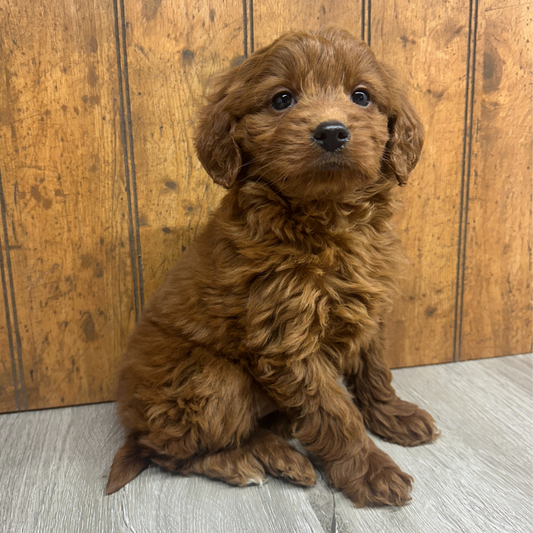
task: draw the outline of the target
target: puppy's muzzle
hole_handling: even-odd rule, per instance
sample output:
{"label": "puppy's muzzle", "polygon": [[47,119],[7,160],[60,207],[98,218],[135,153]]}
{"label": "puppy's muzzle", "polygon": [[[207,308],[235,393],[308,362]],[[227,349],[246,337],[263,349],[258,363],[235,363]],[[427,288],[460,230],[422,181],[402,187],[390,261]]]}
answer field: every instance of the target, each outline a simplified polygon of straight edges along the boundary
{"label": "puppy's muzzle", "polygon": [[319,124],[314,131],[311,138],[326,151],[331,153],[336,152],[342,148],[350,138],[350,134],[345,125],[337,121],[327,121]]}

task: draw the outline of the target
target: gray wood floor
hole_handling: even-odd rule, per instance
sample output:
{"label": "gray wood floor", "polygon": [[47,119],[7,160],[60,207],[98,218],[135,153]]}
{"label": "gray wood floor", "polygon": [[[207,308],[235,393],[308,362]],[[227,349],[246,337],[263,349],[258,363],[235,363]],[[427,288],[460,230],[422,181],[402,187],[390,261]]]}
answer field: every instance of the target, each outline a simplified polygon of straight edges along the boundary
{"label": "gray wood floor", "polygon": [[530,354],[487,360],[398,370],[394,372],[395,387],[401,396],[426,408],[435,416],[443,436],[431,445],[408,449],[375,440],[415,479],[412,502],[402,508],[354,508],[342,494],[332,490],[320,479],[316,487],[304,489],[272,479],[262,487],[233,488],[221,483],[198,477],[186,478],[165,473],[152,466],[124,489],[109,497],[103,495],[109,466],[115,451],[121,443],[122,433],[116,421],[113,403],[0,416],[0,532],[40,532],[219,533],[343,532],[492,533],[532,531],[532,358]]}

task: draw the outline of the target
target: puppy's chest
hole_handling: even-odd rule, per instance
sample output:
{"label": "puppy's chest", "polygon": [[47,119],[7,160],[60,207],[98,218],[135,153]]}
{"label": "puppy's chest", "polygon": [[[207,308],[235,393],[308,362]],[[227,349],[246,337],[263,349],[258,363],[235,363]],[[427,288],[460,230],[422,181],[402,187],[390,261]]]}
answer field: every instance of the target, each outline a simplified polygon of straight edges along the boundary
{"label": "puppy's chest", "polygon": [[387,239],[382,242],[378,239],[374,242],[370,242],[360,235],[347,233],[331,237],[327,236],[310,245],[308,250],[295,250],[291,260],[294,265],[292,275],[294,279],[294,287],[308,286],[308,290],[320,295],[316,305],[320,305],[329,330],[340,324],[346,324],[352,317],[355,322],[380,312],[388,299],[393,282],[392,275],[393,252],[386,244]]}
{"label": "puppy's chest", "polygon": [[342,228],[324,232],[311,228],[299,234],[295,225],[284,233],[267,232],[264,240],[250,247],[242,247],[241,252],[246,261],[248,271],[255,274],[242,288],[246,293],[246,312],[243,325],[246,332],[246,350],[259,354],[280,353],[311,353],[318,349],[340,369],[346,367],[350,359],[377,334],[382,313],[388,302],[393,284],[394,240],[387,227],[363,226]]}
{"label": "puppy's chest", "polygon": [[327,240],[327,246],[295,249],[285,255],[274,254],[269,258],[276,265],[267,277],[263,277],[250,307],[252,321],[249,330],[254,332],[253,347],[260,353],[265,346],[287,353],[300,350],[304,353],[319,350],[341,372],[354,366],[359,351],[368,345],[378,332],[381,315],[389,300],[391,277],[384,265],[388,264],[387,252],[374,244],[358,242],[356,237]]}
{"label": "puppy's chest", "polygon": [[382,253],[373,247],[346,247],[332,247],[317,254],[317,263],[322,273],[316,279],[317,284],[324,296],[328,298],[330,303],[329,309],[333,315],[344,312],[355,304],[363,305],[369,312],[378,305],[384,294],[388,292],[388,284],[389,280],[386,272],[380,269],[380,265]]}

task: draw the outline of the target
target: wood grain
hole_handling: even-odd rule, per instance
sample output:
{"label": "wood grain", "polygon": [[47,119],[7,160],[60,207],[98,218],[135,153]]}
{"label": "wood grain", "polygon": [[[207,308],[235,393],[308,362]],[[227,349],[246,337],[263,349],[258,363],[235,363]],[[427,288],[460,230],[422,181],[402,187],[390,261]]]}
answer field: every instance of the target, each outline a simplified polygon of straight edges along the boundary
{"label": "wood grain", "polygon": [[361,36],[361,0],[347,2],[323,1],[314,0],[310,1],[303,1],[283,2],[276,0],[262,0],[253,2],[253,28],[254,44],[256,49],[265,46],[285,32],[295,30],[314,30],[325,24],[340,24],[357,36]]}
{"label": "wood grain", "polygon": [[531,120],[532,83],[531,66],[532,62],[531,41],[532,19],[531,4],[487,0],[480,6],[477,42],[477,72],[475,92],[476,101],[474,123],[473,154],[469,193],[467,237],[465,251],[465,276],[463,290],[463,314],[460,357],[464,359],[519,353],[532,350],[532,245],[533,240],[532,207],[532,137]]}
{"label": "wood grain", "polygon": [[410,266],[389,325],[389,362],[396,367],[530,351],[532,344],[531,276],[532,270],[531,5],[499,0],[395,3],[365,0],[337,2],[262,0],[226,3],[221,0],[169,2],[157,0],[23,0],[0,2],[0,197],[3,307],[0,311],[0,411],[41,408],[113,399],[116,364],[141,308],[225,193],[211,182],[196,160],[192,143],[196,106],[202,102],[210,77],[290,29],[311,29],[334,22],[367,39],[378,57],[397,68],[428,129],[424,155],[409,184],[397,194],[405,206],[396,220]]}
{"label": "wood grain", "polygon": [[126,7],[128,58],[135,160],[145,296],[149,297],[215,207],[225,191],[212,182],[198,162],[193,145],[195,111],[202,100],[212,74],[229,68],[231,63],[242,60],[244,52],[243,35],[243,9],[241,3],[155,2],[128,1]]}
{"label": "wood grain", "polygon": [[398,370],[393,372],[395,386],[400,395],[422,405],[434,414],[442,431],[441,439],[430,445],[413,448],[404,448],[375,439],[415,481],[412,502],[401,508],[356,508],[341,494],[330,489],[319,474],[317,486],[307,489],[272,479],[262,487],[238,488],[196,476],[186,478],[150,468],[119,492],[109,497],[104,495],[107,474],[114,453],[123,440],[111,403],[0,416],[0,533],[41,532],[92,533],[96,532],[207,533],[333,533],[393,532],[412,533],[529,533],[533,519],[531,503],[532,413],[532,355],[504,358]]}
{"label": "wood grain", "polygon": [[0,5],[1,49],[1,94],[5,97],[0,118],[0,161],[8,224],[8,244],[11,255],[14,299],[17,308],[28,409],[105,400],[114,397],[116,363],[132,324],[132,299],[121,147],[116,85],[117,77],[114,41],[113,10],[111,2],[59,0],[45,4],[23,0]]}

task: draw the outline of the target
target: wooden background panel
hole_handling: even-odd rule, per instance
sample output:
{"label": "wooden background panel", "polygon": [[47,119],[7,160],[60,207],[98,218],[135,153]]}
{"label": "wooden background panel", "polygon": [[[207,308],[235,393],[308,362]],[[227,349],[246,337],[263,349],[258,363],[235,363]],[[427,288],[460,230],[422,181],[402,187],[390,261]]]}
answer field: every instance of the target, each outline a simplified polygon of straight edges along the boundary
{"label": "wooden background panel", "polygon": [[28,409],[105,400],[114,398],[116,362],[133,323],[130,273],[122,160],[116,86],[117,77],[112,4],[108,1],[101,2],[62,0],[44,3],[22,0],[0,6],[2,92],[7,97],[0,120],[0,159],[8,232],[14,299],[12,304],[17,309]]}
{"label": "wooden background panel", "polygon": [[377,56],[396,68],[419,112],[426,129],[426,140],[421,160],[405,188],[398,190],[398,197],[404,205],[397,216],[397,226],[410,266],[402,286],[402,296],[397,302],[388,323],[389,350],[388,359],[393,366],[407,366],[450,361],[453,356],[453,346],[456,270],[459,207],[458,196],[461,180],[465,80],[468,34],[468,3],[464,0],[457,0],[444,4],[434,2],[430,4],[421,0],[408,3],[393,3],[373,0],[372,5],[372,47]]}
{"label": "wooden background panel", "polygon": [[194,122],[197,106],[203,103],[208,82],[213,74],[228,69],[231,63],[241,61],[244,53],[243,5],[238,2],[225,3],[217,1],[205,2],[184,1],[180,2],[144,2],[133,0],[126,3],[127,45],[132,121],[132,134],[135,150],[136,185],[139,210],[140,237],[143,265],[143,288],[147,298],[152,294],[169,270],[224,194],[224,189],[214,184],[202,168],[196,156],[193,143]]}
{"label": "wooden background panel", "polygon": [[532,296],[531,289],[532,269],[531,245],[533,241],[532,228],[532,156],[531,103],[532,99],[531,4],[488,0],[480,5],[478,16],[476,76],[475,92],[474,142],[468,204],[468,217],[462,309],[461,359],[467,359],[528,352],[532,350]]}
{"label": "wooden background panel", "polygon": [[157,0],[47,0],[43,4],[24,0],[0,4],[0,197],[4,306],[0,320],[0,411],[107,400],[114,398],[116,363],[143,305],[225,192],[211,182],[198,163],[192,142],[196,109],[203,99],[209,78],[290,29],[309,29],[335,22],[367,40],[379,58],[396,67],[427,127],[427,140],[423,156],[407,187],[396,191],[404,206],[396,220],[410,265],[401,298],[389,320],[389,360],[393,366],[408,366],[531,350],[531,13],[529,4],[515,5],[507,0],[440,3],[371,1],[282,3],[276,0],[233,2],[161,2]]}
{"label": "wooden background panel", "polygon": [[293,30],[314,30],[325,24],[337,24],[342,26],[358,37],[361,35],[362,21],[362,9],[361,0],[351,0],[347,2],[342,2],[313,0],[309,1],[305,0],[286,2],[275,0],[254,0],[253,5],[253,27],[251,33],[255,49],[265,46],[285,32]]}

